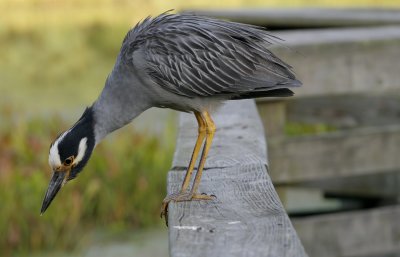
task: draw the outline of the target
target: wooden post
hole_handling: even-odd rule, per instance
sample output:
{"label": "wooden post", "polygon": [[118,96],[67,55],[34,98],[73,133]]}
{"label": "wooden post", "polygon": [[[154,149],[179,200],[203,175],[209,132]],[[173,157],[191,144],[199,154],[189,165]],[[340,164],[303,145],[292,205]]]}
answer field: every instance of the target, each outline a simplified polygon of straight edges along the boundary
{"label": "wooden post", "polygon": [[258,110],[265,129],[266,135],[268,135],[268,138],[275,137],[280,137],[284,136],[285,125],[286,121],[286,100],[280,99],[272,99],[264,98],[257,101]]}
{"label": "wooden post", "polygon": [[[213,117],[217,127],[215,139],[208,158],[200,186],[200,192],[217,195],[216,200],[173,203],[169,204],[169,234],[170,256],[174,257],[181,256],[221,257],[226,256],[294,256],[298,257],[307,256],[299,239],[276,193],[267,171],[266,145],[263,128],[254,101],[250,100],[228,102]],[[180,131],[172,169],[168,175],[168,193],[177,192],[182,182],[185,170],[189,161],[197,132],[194,116],[187,114],[181,114]]]}

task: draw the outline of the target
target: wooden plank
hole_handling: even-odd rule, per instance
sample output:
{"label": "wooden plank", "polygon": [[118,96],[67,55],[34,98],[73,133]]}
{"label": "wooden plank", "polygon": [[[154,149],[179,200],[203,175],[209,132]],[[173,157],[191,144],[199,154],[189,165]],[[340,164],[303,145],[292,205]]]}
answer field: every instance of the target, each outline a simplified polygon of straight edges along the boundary
{"label": "wooden plank", "polygon": [[284,136],[285,132],[285,125],[287,117],[287,99],[263,99],[262,101],[258,100],[257,103],[258,110],[265,129],[265,132],[268,138],[275,137]]}
{"label": "wooden plank", "polygon": [[333,27],[356,26],[365,26],[391,24],[400,24],[400,9],[370,9],[364,8],[360,9],[354,8],[313,8],[267,9],[242,8],[240,9],[226,9],[200,10],[187,11],[203,15],[215,17],[264,26],[270,29],[281,28],[310,28]]}
{"label": "wooden plank", "polygon": [[308,181],[294,185],[298,187],[321,190],[331,197],[345,198],[366,199],[373,201],[373,199],[387,202],[397,202],[397,200],[400,196],[400,192],[399,188],[400,184],[400,173],[397,169],[390,172],[379,172],[372,174],[357,175],[324,179],[320,179]]}
{"label": "wooden plank", "polygon": [[270,49],[279,57],[292,65],[299,78],[304,84],[302,88],[295,90],[296,96],[313,96],[356,93],[389,93],[398,92],[400,77],[398,70],[398,62],[400,55],[398,48],[400,41],[400,26],[386,26],[382,27],[311,30],[303,30],[279,32],[274,34],[284,39],[283,45]]}
{"label": "wooden plank", "polygon": [[[276,31],[273,34],[283,39],[283,45],[277,47],[283,47],[284,50],[286,45],[290,47],[299,46],[307,46],[325,44],[331,45],[349,43],[372,43],[376,40],[378,44],[382,41],[396,41],[400,39],[399,31],[400,27],[399,25],[389,25],[387,26],[371,27],[349,28],[322,29],[308,30],[298,30]],[[298,53],[291,53],[300,57]]]}
{"label": "wooden plank", "polygon": [[[218,197],[212,201],[198,201],[175,203],[171,203],[169,207],[169,230],[170,256],[265,256],[307,256],[275,191],[266,169],[267,165],[265,140],[261,122],[258,116],[254,101],[245,100],[227,103],[213,117],[217,127],[215,143],[212,147],[209,160],[207,160],[199,190]],[[175,168],[168,173],[168,193],[177,192],[182,182],[185,168],[189,159],[197,131],[194,117],[182,113],[181,123],[174,163]]]}
{"label": "wooden plank", "polygon": [[[304,124],[325,124],[338,129],[351,129],[365,127],[376,127],[389,125],[400,124],[400,86],[397,94],[352,94],[331,96],[307,97],[308,98],[294,97],[287,102],[287,116],[288,122]],[[258,108],[268,108],[268,106],[258,104]]]}
{"label": "wooden plank", "polygon": [[400,256],[400,224],[399,220],[400,214],[400,205],[372,209],[335,214],[324,215],[302,218],[293,218],[293,223],[306,249],[310,256],[329,257],[335,257],[394,256]]}
{"label": "wooden plank", "polygon": [[299,182],[307,180],[335,177],[343,177],[351,175],[364,174],[368,174],[391,171],[400,169],[400,159],[398,155],[400,143],[400,125],[387,125],[389,126],[363,128],[346,131],[340,131],[314,136],[305,136],[289,138],[277,138],[269,140],[270,174],[275,183],[284,183]]}

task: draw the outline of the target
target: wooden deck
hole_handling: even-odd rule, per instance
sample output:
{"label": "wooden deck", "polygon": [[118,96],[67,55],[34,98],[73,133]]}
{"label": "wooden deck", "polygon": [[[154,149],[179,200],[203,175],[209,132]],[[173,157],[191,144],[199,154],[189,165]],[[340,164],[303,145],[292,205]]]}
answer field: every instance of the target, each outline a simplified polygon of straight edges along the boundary
{"label": "wooden deck", "polygon": [[[223,106],[213,117],[217,127],[216,135],[205,168],[200,186],[200,192],[217,195],[217,199],[212,201],[198,201],[175,203],[171,203],[169,207],[169,234],[170,256],[174,257],[183,256],[219,256],[274,256],[298,257],[307,256],[301,243],[278,197],[267,171],[266,144],[263,128],[254,101],[250,100],[232,101]],[[193,148],[197,132],[197,127],[193,115],[182,114],[180,118],[180,129],[173,167],[168,176],[168,193],[177,192],[182,182],[185,170]]]}

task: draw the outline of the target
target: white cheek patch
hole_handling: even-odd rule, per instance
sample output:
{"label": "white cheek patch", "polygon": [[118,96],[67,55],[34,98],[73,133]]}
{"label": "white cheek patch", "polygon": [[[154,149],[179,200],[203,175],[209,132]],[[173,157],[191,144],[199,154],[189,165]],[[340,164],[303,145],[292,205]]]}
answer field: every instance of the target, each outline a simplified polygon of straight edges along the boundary
{"label": "white cheek patch", "polygon": [[74,161],[74,164],[77,165],[84,157],[87,147],[87,137],[86,137],[82,139],[81,138],[79,145],[78,151],[78,155],[76,157]]}
{"label": "white cheek patch", "polygon": [[[49,153],[49,164],[52,169],[62,166],[62,162],[59,153],[58,146],[65,136],[71,129],[62,134],[54,143],[51,147]],[[82,139],[81,138],[78,149],[78,154],[74,160],[74,165],[77,165],[84,157],[87,147],[87,137],[86,137]]]}
{"label": "white cheek patch", "polygon": [[49,163],[50,167],[54,169],[55,168],[61,166],[61,162],[58,150],[58,142],[56,141],[52,146],[50,149],[49,156]]}
{"label": "white cheek patch", "polygon": [[51,146],[49,154],[49,163],[50,167],[54,169],[54,168],[62,166],[61,165],[61,161],[58,149],[58,145],[59,143],[65,136],[70,130],[69,130],[65,132],[58,138],[57,138],[53,145]]}

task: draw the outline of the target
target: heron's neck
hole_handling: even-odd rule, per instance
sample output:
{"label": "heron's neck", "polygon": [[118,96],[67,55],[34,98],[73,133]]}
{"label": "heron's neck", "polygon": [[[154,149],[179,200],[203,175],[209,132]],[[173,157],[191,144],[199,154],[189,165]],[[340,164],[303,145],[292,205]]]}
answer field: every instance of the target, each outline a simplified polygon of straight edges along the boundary
{"label": "heron's neck", "polygon": [[104,89],[99,97],[93,105],[93,109],[95,118],[95,124],[94,128],[96,141],[96,145],[108,134],[115,130],[120,128],[129,123],[137,116],[147,109],[151,107],[151,105],[147,95],[141,90],[142,87],[140,82],[134,74],[129,71],[129,67],[123,67],[116,65],[114,69],[107,79]]}

